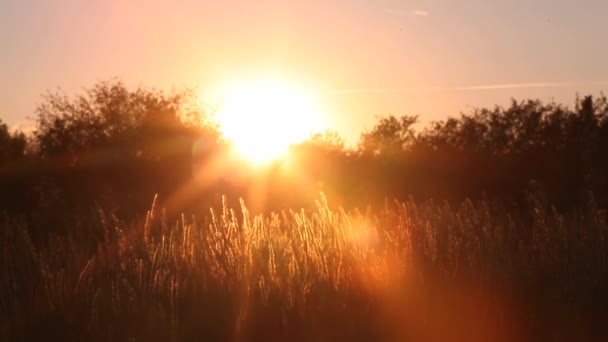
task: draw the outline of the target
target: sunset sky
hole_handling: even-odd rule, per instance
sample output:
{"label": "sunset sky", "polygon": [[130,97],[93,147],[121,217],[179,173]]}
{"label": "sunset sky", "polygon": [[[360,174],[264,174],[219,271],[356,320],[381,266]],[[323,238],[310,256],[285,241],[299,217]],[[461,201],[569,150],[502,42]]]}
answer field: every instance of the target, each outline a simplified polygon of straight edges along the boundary
{"label": "sunset sky", "polygon": [[45,90],[60,87],[71,94],[98,81],[118,77],[129,85],[150,86],[168,90],[195,86],[205,101],[214,102],[223,83],[272,75],[299,86],[315,89],[328,117],[328,124],[352,141],[362,129],[372,125],[375,115],[419,114],[423,122],[455,115],[472,107],[508,104],[510,98],[538,98],[572,104],[576,93],[599,95],[601,90],[608,90],[608,27],[606,20],[608,1],[600,0],[418,1],[375,0],[243,1],[133,1],[1,0],[0,6],[0,117],[11,126],[21,125],[33,112]]}

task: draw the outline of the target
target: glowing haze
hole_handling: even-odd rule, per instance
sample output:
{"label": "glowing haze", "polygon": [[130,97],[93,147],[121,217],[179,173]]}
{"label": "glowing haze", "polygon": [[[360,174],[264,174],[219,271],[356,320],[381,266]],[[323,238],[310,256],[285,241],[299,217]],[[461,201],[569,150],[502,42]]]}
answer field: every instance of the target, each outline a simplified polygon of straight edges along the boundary
{"label": "glowing haze", "polygon": [[[353,141],[361,130],[374,122],[374,115],[420,114],[422,122],[457,114],[474,106],[507,105],[511,97],[551,99],[571,105],[576,92],[596,94],[608,88],[608,45],[602,43],[608,35],[605,15],[608,11],[608,1],[528,0],[480,0],[460,1],[438,0],[401,1],[393,0],[309,0],[212,1],[184,0],[170,1],[2,0],[0,6],[0,117],[10,125],[18,125],[32,115],[42,93],[60,87],[72,95],[101,80],[119,76],[129,86],[151,86],[163,89],[197,87],[205,100],[214,96],[224,84],[246,82],[275,74],[292,89],[309,88],[317,92],[317,102],[327,113],[327,124]],[[261,115],[266,105],[256,104],[255,114]]]}
{"label": "glowing haze", "polygon": [[319,104],[314,92],[310,90],[291,85],[282,80],[274,78],[265,78],[257,80],[239,81],[231,83],[223,89],[221,104],[217,117],[221,125],[221,129],[227,138],[231,140],[240,154],[254,162],[264,162],[279,156],[286,151],[289,145],[307,138],[312,133],[324,129],[326,116]]}

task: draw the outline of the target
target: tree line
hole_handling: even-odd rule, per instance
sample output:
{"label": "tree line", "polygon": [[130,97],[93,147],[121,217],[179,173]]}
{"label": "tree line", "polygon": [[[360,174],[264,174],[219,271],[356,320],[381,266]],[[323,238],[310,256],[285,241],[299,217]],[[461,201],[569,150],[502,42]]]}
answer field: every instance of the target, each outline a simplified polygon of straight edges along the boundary
{"label": "tree line", "polygon": [[411,195],[420,198],[434,198],[455,201],[471,198],[499,199],[505,203],[519,205],[532,193],[557,206],[566,209],[580,207],[591,198],[605,207],[608,202],[608,102],[604,95],[598,98],[588,96],[577,98],[574,110],[556,103],[544,103],[538,100],[513,101],[507,108],[500,107],[476,109],[469,113],[434,122],[421,130],[415,130],[416,116],[380,117],[373,128],[362,133],[356,148],[349,151],[344,149],[342,141],[335,134],[317,135],[296,147],[310,157],[300,159],[307,162],[306,169],[339,188],[338,193],[349,193],[349,197],[380,200],[384,197],[404,199]]}
{"label": "tree line", "polygon": [[[417,116],[381,116],[372,128],[363,132],[355,148],[348,148],[338,133],[330,131],[314,134],[307,140],[291,146],[291,172],[283,172],[279,162],[266,168],[263,176],[253,174],[229,157],[230,143],[223,138],[218,124],[211,113],[201,108],[192,92],[167,93],[149,88],[130,89],[121,82],[112,80],[96,84],[75,97],[69,97],[61,92],[49,92],[35,111],[35,129],[29,134],[10,131],[6,124],[0,124],[0,209],[9,215],[60,227],[65,214],[75,215],[101,207],[124,217],[134,216],[149,206],[155,195],[183,212],[193,205],[209,204],[223,194],[234,197],[263,196],[265,208],[278,209],[302,205],[322,191],[339,203],[352,206],[380,202],[386,198],[433,198],[450,201],[474,198],[497,199],[508,205],[521,205],[532,192],[559,207],[569,209],[578,207],[592,196],[595,202],[605,207],[608,203],[608,102],[605,96],[578,98],[574,109],[552,102],[546,103],[536,100],[512,101],[509,107],[481,108],[433,123],[422,129],[414,129]],[[265,185],[259,189],[262,176]]]}

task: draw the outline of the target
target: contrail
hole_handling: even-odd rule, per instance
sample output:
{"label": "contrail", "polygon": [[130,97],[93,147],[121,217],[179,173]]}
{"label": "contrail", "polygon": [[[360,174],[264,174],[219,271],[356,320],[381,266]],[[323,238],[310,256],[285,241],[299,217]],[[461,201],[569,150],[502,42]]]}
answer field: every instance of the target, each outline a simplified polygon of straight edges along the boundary
{"label": "contrail", "polygon": [[344,94],[365,93],[379,93],[402,92],[406,92],[429,91],[434,91],[443,90],[449,88],[435,87],[409,87],[405,88],[361,88],[341,89],[329,91],[329,93],[336,94]]}
{"label": "contrail", "polygon": [[489,85],[460,86],[454,87],[413,87],[391,88],[359,88],[341,89],[329,91],[330,94],[345,94],[368,93],[380,93],[403,92],[437,91],[480,90],[518,89],[531,88],[547,88],[570,87],[580,86],[603,85],[608,85],[608,80],[602,80],[600,81],[579,81],[557,82],[540,82],[518,83],[497,84]]}

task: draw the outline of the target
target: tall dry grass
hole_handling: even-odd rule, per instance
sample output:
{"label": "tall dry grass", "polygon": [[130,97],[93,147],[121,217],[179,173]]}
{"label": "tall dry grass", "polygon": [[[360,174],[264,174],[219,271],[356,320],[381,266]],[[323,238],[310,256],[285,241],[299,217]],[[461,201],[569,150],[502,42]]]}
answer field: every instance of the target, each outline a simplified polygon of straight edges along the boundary
{"label": "tall dry grass", "polygon": [[537,201],[528,211],[512,210],[497,204],[466,201],[457,207],[435,202],[387,202],[381,209],[347,212],[337,208],[333,210],[322,195],[314,209],[251,216],[243,202],[237,211],[224,202],[222,207],[200,216],[184,216],[172,223],[154,204],[143,220],[128,224],[99,212],[99,224],[85,233],[81,231],[32,242],[27,225],[5,219],[0,228],[0,341],[61,341],[115,341],[281,340],[328,341],[343,340],[434,341],[595,340],[608,336],[602,325],[608,318],[608,225],[606,212],[590,204],[585,210],[565,215]]}

